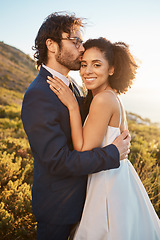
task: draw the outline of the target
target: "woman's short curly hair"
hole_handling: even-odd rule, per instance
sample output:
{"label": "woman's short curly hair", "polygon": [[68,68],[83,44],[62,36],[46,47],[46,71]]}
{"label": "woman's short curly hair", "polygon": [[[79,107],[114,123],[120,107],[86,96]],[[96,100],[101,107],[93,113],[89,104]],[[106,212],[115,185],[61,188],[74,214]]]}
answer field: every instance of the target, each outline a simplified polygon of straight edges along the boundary
{"label": "woman's short curly hair", "polygon": [[34,57],[37,63],[37,67],[39,67],[42,63],[46,64],[47,62],[47,53],[46,40],[49,39],[49,38],[58,43],[59,47],[61,47],[61,43],[62,33],[65,32],[69,34],[70,35],[72,29],[76,26],[80,27],[84,27],[83,20],[84,19],[75,17],[75,14],[69,14],[65,13],[63,14],[60,12],[55,12],[47,17],[44,21],[39,30],[35,40],[35,44],[36,45],[31,48],[36,51],[34,55]]}
{"label": "woman's short curly hair", "polygon": [[132,84],[134,79],[135,79],[136,71],[138,67],[134,59],[129,50],[128,46],[124,42],[120,42],[112,43],[108,40],[104,38],[100,37],[102,38],[94,39],[90,39],[85,42],[84,45],[85,50],[92,48],[96,48],[100,50],[104,55],[109,64],[109,65],[114,67],[114,74],[110,76],[109,77],[108,79],[110,87],[117,91],[117,93],[125,93]]}

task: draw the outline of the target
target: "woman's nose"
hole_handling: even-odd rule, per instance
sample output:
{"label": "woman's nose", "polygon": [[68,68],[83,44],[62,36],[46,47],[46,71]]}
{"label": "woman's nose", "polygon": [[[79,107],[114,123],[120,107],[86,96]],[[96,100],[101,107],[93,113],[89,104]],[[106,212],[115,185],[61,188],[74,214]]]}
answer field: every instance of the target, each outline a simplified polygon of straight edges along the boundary
{"label": "woman's nose", "polygon": [[85,73],[88,74],[92,73],[92,67],[91,66],[87,66],[85,70]]}

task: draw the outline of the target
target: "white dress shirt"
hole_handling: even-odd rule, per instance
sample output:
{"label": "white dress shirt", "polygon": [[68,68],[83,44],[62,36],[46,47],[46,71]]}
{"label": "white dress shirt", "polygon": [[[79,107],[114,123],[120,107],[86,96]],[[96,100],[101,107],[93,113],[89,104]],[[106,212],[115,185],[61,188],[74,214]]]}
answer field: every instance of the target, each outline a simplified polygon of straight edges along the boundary
{"label": "white dress shirt", "polygon": [[75,90],[76,91],[74,87],[73,86],[73,82],[74,84],[78,90],[77,93],[78,91],[78,96],[84,96],[83,92],[82,91],[79,86],[73,78],[69,76],[67,77],[66,77],[60,73],[54,70],[49,67],[45,66],[47,65],[42,64],[42,66],[54,76],[58,77],[60,79],[69,87],[70,83],[71,83],[73,93],[75,94]]}
{"label": "white dress shirt", "polygon": [[59,77],[57,78],[61,79],[68,87],[70,83],[70,80],[60,73],[54,70],[49,67],[45,66],[47,65],[42,64],[42,66],[54,76]]}

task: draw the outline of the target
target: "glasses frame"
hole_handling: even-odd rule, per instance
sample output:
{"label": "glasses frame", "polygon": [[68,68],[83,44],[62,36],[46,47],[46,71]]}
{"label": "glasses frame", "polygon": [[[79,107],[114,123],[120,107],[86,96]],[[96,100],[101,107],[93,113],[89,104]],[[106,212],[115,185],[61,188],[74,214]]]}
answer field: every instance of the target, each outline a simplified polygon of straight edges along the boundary
{"label": "glasses frame", "polygon": [[61,38],[61,40],[76,40],[76,42],[73,42],[73,43],[77,49],[83,44],[83,41],[78,37],[71,37],[69,38]]}

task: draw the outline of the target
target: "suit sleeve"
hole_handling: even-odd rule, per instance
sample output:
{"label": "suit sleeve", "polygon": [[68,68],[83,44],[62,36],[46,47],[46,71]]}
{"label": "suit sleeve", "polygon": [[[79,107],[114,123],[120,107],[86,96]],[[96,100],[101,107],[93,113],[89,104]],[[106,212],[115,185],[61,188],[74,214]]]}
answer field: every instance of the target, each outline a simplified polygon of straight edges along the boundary
{"label": "suit sleeve", "polygon": [[61,123],[59,109],[61,104],[62,104],[54,93],[52,93],[52,101],[50,101],[48,96],[46,96],[46,93],[37,89],[37,91],[28,91],[24,98],[22,109],[22,119],[24,127],[30,143],[31,148],[34,158],[44,166],[50,173],[50,174],[62,176],[79,176],[86,175],[104,170],[115,168],[119,167],[119,153],[117,148],[112,144],[106,147],[102,148],[96,148],[90,151],[80,152],[74,150],[70,152],[66,136],[62,128]]}

